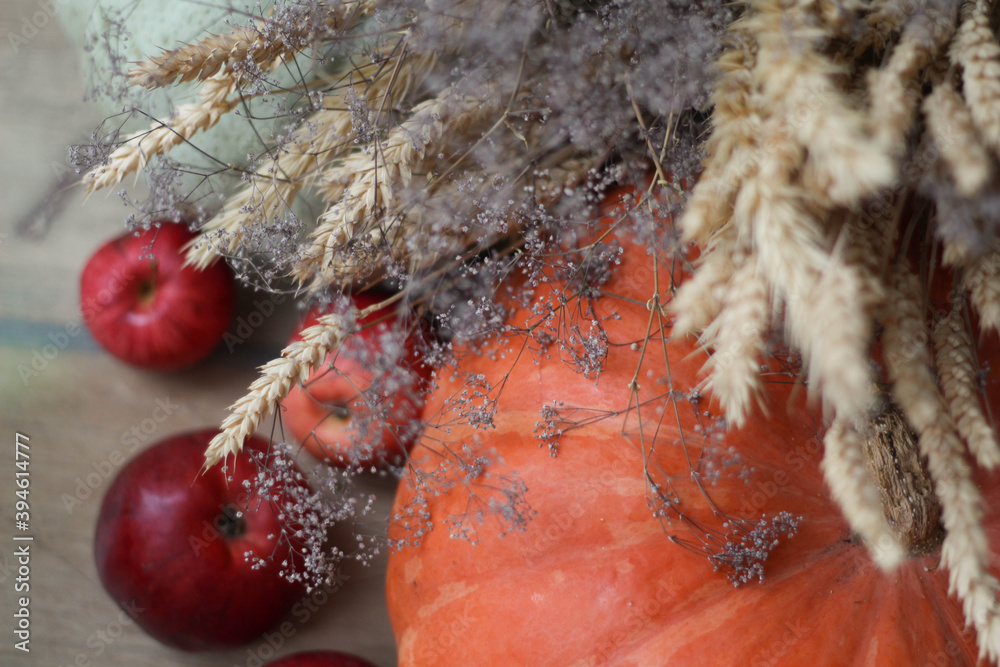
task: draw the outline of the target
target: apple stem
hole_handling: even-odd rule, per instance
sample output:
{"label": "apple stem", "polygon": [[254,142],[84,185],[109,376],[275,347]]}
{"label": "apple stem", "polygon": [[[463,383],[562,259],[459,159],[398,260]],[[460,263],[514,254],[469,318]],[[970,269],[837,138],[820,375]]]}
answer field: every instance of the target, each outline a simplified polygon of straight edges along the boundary
{"label": "apple stem", "polygon": [[149,278],[143,280],[139,286],[139,296],[142,303],[148,305],[152,300],[155,295],[158,283],[158,263],[156,258],[151,258],[151,274]]}
{"label": "apple stem", "polygon": [[234,539],[243,535],[246,529],[245,521],[243,517],[243,513],[240,508],[233,504],[229,504],[221,508],[221,513],[217,518],[215,522],[217,528],[222,536],[228,539]]}

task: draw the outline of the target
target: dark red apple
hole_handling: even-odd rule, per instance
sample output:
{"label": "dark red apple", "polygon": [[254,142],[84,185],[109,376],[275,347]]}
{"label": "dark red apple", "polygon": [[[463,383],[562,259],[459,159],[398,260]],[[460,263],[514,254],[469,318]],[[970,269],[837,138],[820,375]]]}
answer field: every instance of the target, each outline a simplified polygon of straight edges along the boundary
{"label": "dark red apple", "polygon": [[[414,441],[423,403],[423,391],[429,371],[419,360],[415,350],[414,335],[404,330],[398,312],[390,307],[377,311],[360,322],[362,328],[353,336],[303,383],[294,387],[283,401],[282,420],[296,440],[315,456],[341,467],[378,467],[399,463]],[[367,290],[352,297],[355,306],[360,310],[383,301],[387,294]],[[313,309],[290,339],[297,340],[304,328],[316,324],[321,313]]]}
{"label": "dark red apple", "polygon": [[172,370],[192,365],[205,357],[219,344],[231,321],[235,306],[235,289],[232,274],[225,262],[217,262],[203,270],[184,265],[184,247],[195,235],[184,225],[166,222],[138,234],[127,233],[105,244],[90,258],[83,271],[80,284],[81,309],[87,326],[98,343],[114,356],[136,366],[160,370]]}
{"label": "dark red apple", "polygon": [[376,667],[371,663],[358,657],[343,653],[331,651],[312,651],[310,652],[302,652],[286,656],[276,661],[268,663],[265,667]]}
{"label": "dark red apple", "polygon": [[[234,461],[231,457],[226,474],[220,465],[201,473],[205,449],[217,431],[209,430],[174,436],[152,445],[125,465],[110,486],[100,509],[95,538],[96,563],[100,579],[111,597],[131,614],[138,625],[162,643],[185,650],[207,650],[231,648],[252,641],[281,619],[305,593],[300,583],[291,583],[279,573],[282,562],[289,558],[288,542],[278,539],[288,519],[280,520],[276,513],[289,502],[291,485],[282,485],[270,501],[262,501],[243,485],[255,477],[259,468],[248,452],[267,452],[268,443],[252,437]],[[245,555],[250,550],[258,557],[274,557],[266,567],[256,567]],[[294,482],[304,489],[304,482]]]}

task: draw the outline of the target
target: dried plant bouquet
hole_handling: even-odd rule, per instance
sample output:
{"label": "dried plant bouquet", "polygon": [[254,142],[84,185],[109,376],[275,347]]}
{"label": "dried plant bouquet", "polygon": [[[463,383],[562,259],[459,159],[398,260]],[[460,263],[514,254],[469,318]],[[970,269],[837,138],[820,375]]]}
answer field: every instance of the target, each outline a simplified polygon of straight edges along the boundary
{"label": "dried plant bouquet", "polygon": [[[702,249],[692,279],[657,296],[676,318],[672,336],[695,335],[715,353],[706,371],[707,385],[733,428],[742,425],[762,386],[761,363],[779,339],[801,355],[802,379],[829,419],[823,468],[832,494],[881,567],[891,568],[906,556],[882,510],[866,459],[866,446],[890,414],[916,440],[942,510],[942,563],[989,660],[1000,660],[1000,608],[971,464],[994,469],[1000,461],[996,423],[979,401],[985,376],[973,341],[1000,329],[1000,53],[993,2],[935,0],[694,2],[529,0],[416,2],[408,0],[286,0],[257,15],[232,13],[232,30],[169,49],[131,67],[130,84],[151,89],[195,82],[198,97],[138,134],[104,136],[78,153],[89,190],[111,187],[144,169],[153,187],[134,224],[171,217],[193,220],[202,231],[187,253],[192,265],[229,261],[246,283],[328,301],[337,293],[385,280],[399,290],[396,299],[432,316],[452,340],[473,340],[504,325],[493,295],[515,262],[549,264],[558,239],[583,232],[604,189],[614,181],[646,182],[658,216],[635,217],[631,231],[666,263],[692,242]],[[264,367],[205,454],[212,466],[238,450],[285,396],[353,332],[362,313],[337,308]],[[167,157],[172,147],[197,143],[225,115],[241,113],[252,130],[256,116],[286,115],[285,130],[241,164],[219,163],[182,184],[177,175],[193,171]],[[447,363],[449,343],[428,343],[428,363]],[[939,273],[948,276],[943,293],[930,293]],[[284,85],[277,73],[294,74],[295,86]],[[614,256],[604,256],[601,270],[614,270]],[[677,231],[655,221],[673,216]],[[296,210],[297,200],[319,202]]]}

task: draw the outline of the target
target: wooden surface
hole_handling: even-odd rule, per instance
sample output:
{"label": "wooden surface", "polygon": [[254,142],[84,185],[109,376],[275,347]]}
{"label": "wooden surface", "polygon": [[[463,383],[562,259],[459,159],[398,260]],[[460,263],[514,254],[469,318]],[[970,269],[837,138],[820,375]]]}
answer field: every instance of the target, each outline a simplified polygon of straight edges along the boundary
{"label": "wooden surface", "polygon": [[[158,399],[168,399],[180,407],[152,433],[149,441],[184,430],[218,425],[229,405],[255,377],[254,367],[276,353],[291,328],[295,311],[284,307],[232,354],[223,349],[194,371],[168,375],[135,371],[106,356],[85,332],[67,337],[65,350],[44,345],[65,340],[60,333],[82,324],[77,305],[77,279],[86,258],[101,242],[121,232],[127,210],[114,194],[99,193],[86,200],[76,187],[49,226],[34,224],[30,235],[16,230],[48,197],[66,168],[66,147],[86,139],[102,117],[84,101],[79,66],[56,21],[49,21],[15,51],[9,35],[18,33],[43,7],[37,0],[4,0],[0,5],[0,237],[0,507],[0,593],[3,610],[0,637],[0,665],[89,665],[142,667],[180,665],[254,665],[257,657],[271,657],[270,647],[264,640],[228,653],[192,655],[163,648],[134,625],[119,627],[119,609],[105,594],[97,578],[91,546],[95,516],[108,481],[108,458],[121,447],[120,436],[150,417]],[[274,655],[317,647],[353,652],[384,667],[395,664],[395,653],[384,601],[384,555],[372,568],[348,567],[345,585],[304,624],[293,619],[294,633]],[[30,436],[31,563],[30,584],[31,653],[15,650],[12,613],[17,599],[14,515],[15,432]],[[379,529],[391,503],[393,481],[373,479],[364,484],[380,498],[372,529]],[[18,367],[31,368],[33,356],[47,352],[53,358],[34,361],[42,370],[23,381]],[[243,313],[251,298],[243,294]]]}

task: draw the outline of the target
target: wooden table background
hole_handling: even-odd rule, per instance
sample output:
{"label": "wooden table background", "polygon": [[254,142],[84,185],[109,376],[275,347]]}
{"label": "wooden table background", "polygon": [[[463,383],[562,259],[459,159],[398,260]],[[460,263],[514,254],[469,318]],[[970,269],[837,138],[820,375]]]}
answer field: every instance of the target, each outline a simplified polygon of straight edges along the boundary
{"label": "wooden table background", "polygon": [[[179,665],[254,665],[253,657],[271,657],[266,641],[222,654],[186,654],[164,648],[133,625],[118,629],[119,610],[101,588],[92,558],[92,532],[101,497],[109,483],[105,471],[122,434],[150,417],[158,399],[168,398],[180,407],[159,426],[150,441],[182,430],[219,425],[227,407],[255,377],[255,367],[275,354],[292,326],[295,310],[284,306],[231,355],[224,348],[194,371],[168,375],[134,371],[101,352],[85,331],[75,336],[35,375],[23,382],[17,367],[31,368],[32,357],[72,325],[82,325],[77,303],[77,280],[86,258],[101,242],[121,232],[127,210],[114,194],[99,193],[86,200],[79,188],[74,188],[49,226],[31,224],[32,234],[17,231],[67,170],[67,146],[87,139],[102,115],[84,101],[79,65],[56,20],[49,20],[25,43],[12,44],[10,34],[20,35],[25,24],[45,8],[40,0],[5,0],[0,5],[0,236],[0,494],[0,565],[1,610],[0,665],[88,665],[144,667]],[[394,644],[384,604],[384,553],[372,568],[348,567],[346,584],[304,625],[292,619],[296,632],[274,655],[315,648],[329,648],[355,653],[385,667],[395,664]],[[15,431],[30,436],[31,458],[31,653],[15,650],[12,613],[16,602],[13,511]],[[379,498],[377,523],[388,513],[394,482],[374,479],[364,482]],[[83,501],[68,508],[66,501],[79,493]],[[88,474],[97,487],[86,498]],[[253,295],[242,295],[243,314]]]}

